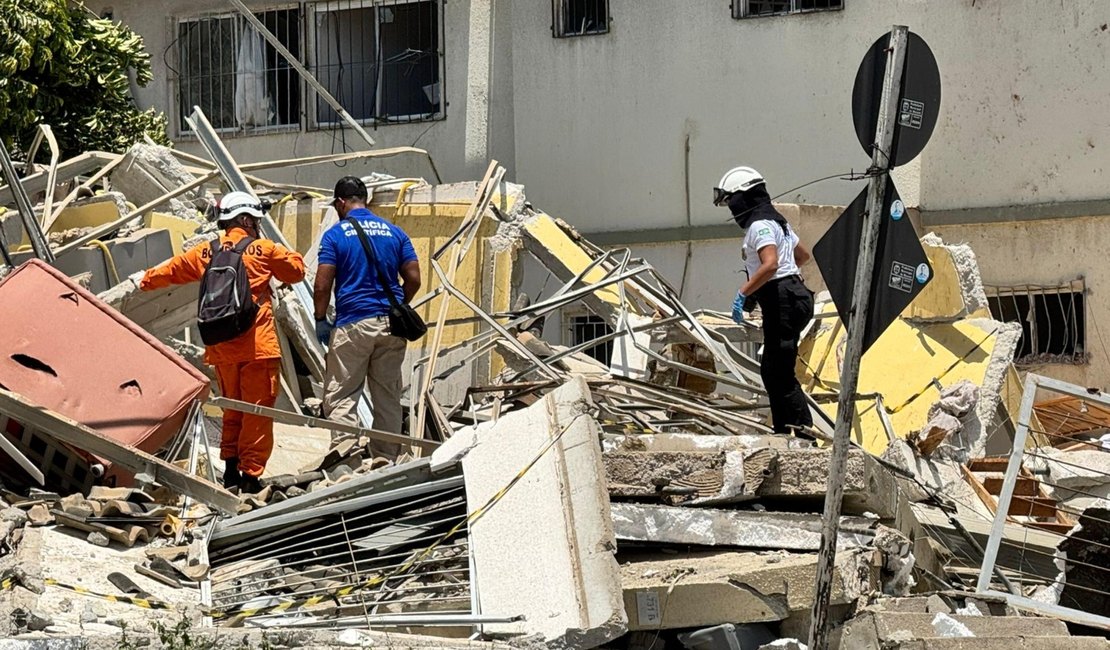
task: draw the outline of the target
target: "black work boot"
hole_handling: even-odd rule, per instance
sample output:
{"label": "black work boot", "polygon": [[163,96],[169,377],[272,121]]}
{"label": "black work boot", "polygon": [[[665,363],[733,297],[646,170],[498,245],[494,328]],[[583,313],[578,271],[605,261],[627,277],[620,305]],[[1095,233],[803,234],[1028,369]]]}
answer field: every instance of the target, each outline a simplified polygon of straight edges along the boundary
{"label": "black work boot", "polygon": [[226,490],[228,488],[237,487],[240,483],[242,478],[238,468],[239,462],[239,458],[230,458],[225,460],[225,468],[223,476],[223,484]]}
{"label": "black work boot", "polygon": [[263,487],[259,478],[243,473],[239,484],[240,494],[256,494],[262,491]]}

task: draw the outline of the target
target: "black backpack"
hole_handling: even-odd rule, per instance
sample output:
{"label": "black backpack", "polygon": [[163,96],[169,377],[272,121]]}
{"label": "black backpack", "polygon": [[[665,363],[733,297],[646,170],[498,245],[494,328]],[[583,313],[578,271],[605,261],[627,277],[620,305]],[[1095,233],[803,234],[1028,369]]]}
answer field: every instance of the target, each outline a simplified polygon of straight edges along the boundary
{"label": "black backpack", "polygon": [[200,335],[205,345],[212,345],[230,340],[248,331],[254,324],[259,308],[253,298],[243,259],[244,252],[255,239],[246,236],[233,248],[224,248],[219,238],[211,242],[212,256],[201,280],[197,322]]}

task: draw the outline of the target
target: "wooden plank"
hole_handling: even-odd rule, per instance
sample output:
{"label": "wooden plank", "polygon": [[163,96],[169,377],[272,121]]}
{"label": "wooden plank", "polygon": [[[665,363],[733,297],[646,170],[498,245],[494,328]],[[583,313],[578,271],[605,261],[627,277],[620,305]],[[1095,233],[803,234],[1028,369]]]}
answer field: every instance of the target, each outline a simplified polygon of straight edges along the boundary
{"label": "wooden plank", "polygon": [[1049,497],[1033,497],[1015,496],[1012,500],[1008,511],[1008,515],[1017,516],[1048,518],[1056,518],[1058,513],[1057,502]]}
{"label": "wooden plank", "polygon": [[[1031,497],[1038,496],[1038,489],[1039,485],[1035,480],[1023,477],[1018,477],[1015,482],[1014,495],[1018,496]],[[1005,478],[1000,476],[988,476],[983,481],[983,485],[990,494],[1000,494]]]}
{"label": "wooden plank", "polygon": [[1057,521],[1051,521],[1049,522],[1027,522],[1026,525],[1063,536],[1064,536],[1073,528],[1073,524],[1061,523]]}
{"label": "wooden plank", "polygon": [[173,465],[140,450],[121,444],[113,439],[67,417],[35,405],[16,393],[0,389],[0,411],[29,427],[35,427],[41,433],[117,464],[133,472],[150,472],[157,482],[229,514],[235,514],[239,503],[238,498],[217,485],[189,474]]}
{"label": "wooden plank", "polygon": [[994,457],[988,457],[969,459],[967,467],[971,472],[1005,472],[1010,458],[1003,456],[996,456]]}
{"label": "wooden plank", "polygon": [[997,501],[994,496],[983,485],[970,469],[966,466],[961,465],[961,469],[967,481],[982,502],[986,505],[992,514],[996,513],[997,509]]}

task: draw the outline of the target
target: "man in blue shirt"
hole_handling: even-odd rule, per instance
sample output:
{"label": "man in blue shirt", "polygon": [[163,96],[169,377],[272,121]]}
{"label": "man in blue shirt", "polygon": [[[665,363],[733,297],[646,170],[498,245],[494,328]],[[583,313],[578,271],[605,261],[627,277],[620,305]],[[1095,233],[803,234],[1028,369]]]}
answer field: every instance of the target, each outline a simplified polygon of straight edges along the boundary
{"label": "man in blue shirt", "polygon": [[[398,301],[409,303],[421,286],[420,266],[410,239],[399,227],[380,218],[367,209],[368,191],[362,180],[348,175],[337,182],[332,203],[341,219],[321,236],[314,288],[314,304],[317,336],[322,344],[329,347],[326,363],[323,407],[326,418],[358,425],[356,407],[365,382],[369,387],[375,430],[401,434],[403,412],[400,403],[402,388],[401,372],[406,348],[406,340],[390,334],[388,316],[391,307],[386,291],[392,291]],[[381,273],[372,267],[353,224],[348,219],[356,221],[368,238]],[[334,326],[325,318],[334,285],[336,322]],[[384,274],[389,287],[384,287],[379,279]]]}

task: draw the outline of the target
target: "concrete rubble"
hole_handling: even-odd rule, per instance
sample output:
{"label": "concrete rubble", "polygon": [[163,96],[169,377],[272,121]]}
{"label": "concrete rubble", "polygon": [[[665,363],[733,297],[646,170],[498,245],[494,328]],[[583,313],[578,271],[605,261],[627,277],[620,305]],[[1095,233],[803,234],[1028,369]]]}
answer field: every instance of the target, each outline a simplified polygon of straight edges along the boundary
{"label": "concrete rubble", "polygon": [[[817,300],[817,318],[802,342],[800,369],[816,425],[798,436],[773,434],[758,365],[759,330],[714,311],[688,308],[658,270],[626,249],[604,250],[532,204],[495,161],[482,181],[444,185],[376,177],[370,208],[410,232],[429,281],[414,303],[432,330],[409,348],[404,367],[404,436],[324,420],[319,414],[324,363],[301,287],[275,288],[275,313],[286,357],[277,409],[263,409],[219,396],[195,331],[195,286],[140,293],[133,275],[214,236],[205,212],[238,169],[142,143],[123,156],[91,153],[67,164],[57,184],[82,195],[39,219],[59,261],[51,266],[24,252],[0,284],[0,306],[11,315],[0,334],[0,558],[2,635],[27,648],[88,638],[87,647],[114,647],[137,637],[155,649],[168,630],[272,647],[344,647],[389,642],[411,647],[804,648],[813,603],[844,329],[828,300]],[[844,491],[830,611],[835,648],[1106,648],[1097,637],[1068,635],[1097,629],[1107,603],[1085,592],[1105,590],[1109,471],[1099,426],[1069,431],[1064,442],[1034,432],[1014,478],[1006,476],[1023,395],[1011,362],[1022,328],[991,320],[974,252],[929,234],[923,240],[935,278],[864,358]],[[275,453],[258,494],[236,495],[220,487],[219,420],[223,408],[257,413],[275,419]],[[337,217],[315,190],[266,182],[267,163],[255,163],[247,179],[273,205],[266,233],[314,259],[319,232]],[[1005,481],[1017,483],[988,590],[974,593]],[[602,340],[569,345],[544,322],[564,312],[593,314],[604,326]],[[532,263],[553,280],[547,295],[522,293],[523,267]],[[277,167],[397,154],[370,151],[272,163]],[[13,250],[26,235],[11,209],[0,221]],[[1025,598],[1048,586],[1054,610],[1031,610]]]}

